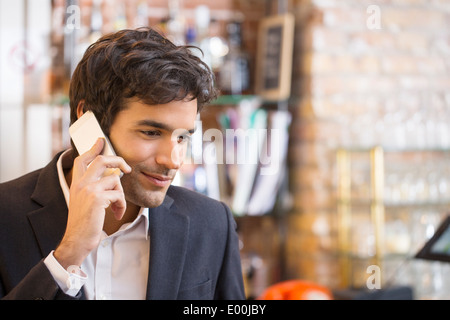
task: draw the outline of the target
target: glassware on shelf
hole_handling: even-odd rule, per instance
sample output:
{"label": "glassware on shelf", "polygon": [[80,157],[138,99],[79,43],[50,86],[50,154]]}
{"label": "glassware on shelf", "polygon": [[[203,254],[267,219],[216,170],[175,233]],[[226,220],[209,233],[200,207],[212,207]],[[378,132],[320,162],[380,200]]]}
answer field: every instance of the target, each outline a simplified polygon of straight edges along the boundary
{"label": "glassware on shelf", "polygon": [[448,155],[444,152],[438,151],[428,152],[423,151],[414,154],[410,152],[406,155],[395,160],[389,161],[386,166],[385,179],[385,199],[386,203],[395,205],[398,204],[444,204],[450,200],[450,180],[448,164]]}
{"label": "glassware on shelf", "polygon": [[[409,263],[422,246],[433,236],[444,215],[448,213],[448,204],[450,200],[450,178],[448,164],[449,153],[445,150],[424,150],[384,151],[379,147],[367,150],[361,149],[339,149],[337,153],[338,191],[337,189],[338,243],[343,284],[349,286],[365,285],[364,281],[367,277],[366,268],[371,265],[379,266],[384,280],[390,281],[390,277],[396,277],[398,281],[411,284],[414,288],[419,287],[418,297],[433,298],[445,296],[450,297],[450,292],[446,291],[444,282],[449,272],[434,266],[419,267]],[[396,274],[398,268],[405,269],[402,276]]]}
{"label": "glassware on shelf", "polygon": [[[450,149],[450,100],[445,94],[438,94],[401,92],[395,97],[389,98],[385,101],[379,101],[369,98],[362,102],[345,105],[345,100],[338,96],[331,99],[329,103],[343,107],[343,112],[335,115],[333,119],[339,127],[339,137],[338,146],[355,149],[362,148],[370,148],[378,145],[387,150],[441,150]],[[321,106],[321,100],[317,99],[317,104]]]}
{"label": "glassware on shelf", "polygon": [[219,86],[223,94],[240,95],[248,93],[250,88],[250,80],[249,59],[247,53],[243,50],[242,35],[242,23],[238,21],[232,21],[227,26],[229,46],[229,53],[224,57],[223,64],[219,73]]}
{"label": "glassware on shelf", "polygon": [[399,218],[394,219],[386,222],[385,229],[385,237],[384,242],[385,252],[388,254],[397,254],[404,255],[408,253],[410,249],[411,245],[411,239],[408,227],[407,221]]}

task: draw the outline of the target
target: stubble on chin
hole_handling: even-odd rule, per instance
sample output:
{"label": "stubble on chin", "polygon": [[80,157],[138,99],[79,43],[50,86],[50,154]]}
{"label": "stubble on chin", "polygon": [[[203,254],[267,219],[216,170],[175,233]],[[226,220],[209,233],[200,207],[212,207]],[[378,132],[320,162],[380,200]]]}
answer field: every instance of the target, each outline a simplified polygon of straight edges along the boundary
{"label": "stubble on chin", "polygon": [[164,200],[166,193],[168,188],[159,188],[147,189],[143,187],[139,181],[138,172],[134,170],[129,174],[125,175],[121,178],[121,182],[125,195],[126,202],[130,202],[140,207],[151,208],[157,207],[161,205]]}

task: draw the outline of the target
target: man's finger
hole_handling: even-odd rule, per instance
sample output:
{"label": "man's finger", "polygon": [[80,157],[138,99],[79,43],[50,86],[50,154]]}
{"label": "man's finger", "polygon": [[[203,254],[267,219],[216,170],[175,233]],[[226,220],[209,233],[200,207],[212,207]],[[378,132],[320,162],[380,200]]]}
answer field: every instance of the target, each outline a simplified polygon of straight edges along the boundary
{"label": "man's finger", "polygon": [[103,149],[105,144],[105,140],[102,138],[98,138],[95,144],[88,151],[81,155],[80,155],[75,159],[73,169],[73,174],[74,178],[79,178],[83,175],[87,168],[90,163],[99,155],[100,155]]}

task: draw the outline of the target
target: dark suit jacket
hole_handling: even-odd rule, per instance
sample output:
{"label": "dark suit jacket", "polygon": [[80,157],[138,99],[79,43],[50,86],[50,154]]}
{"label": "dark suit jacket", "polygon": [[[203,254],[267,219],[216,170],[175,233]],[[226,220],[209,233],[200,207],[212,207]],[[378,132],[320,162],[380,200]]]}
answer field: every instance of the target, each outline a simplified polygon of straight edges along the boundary
{"label": "dark suit jacket", "polygon": [[[235,222],[230,211],[224,204],[183,188],[171,186],[162,205],[149,211],[150,256],[147,290],[147,299],[245,299],[243,287],[238,241]],[[57,246],[65,231],[68,209],[58,179],[56,167],[58,155],[46,167],[9,182],[0,184],[0,297],[7,299],[71,299],[60,290],[43,262],[44,258]],[[76,298],[84,298],[82,291]]]}

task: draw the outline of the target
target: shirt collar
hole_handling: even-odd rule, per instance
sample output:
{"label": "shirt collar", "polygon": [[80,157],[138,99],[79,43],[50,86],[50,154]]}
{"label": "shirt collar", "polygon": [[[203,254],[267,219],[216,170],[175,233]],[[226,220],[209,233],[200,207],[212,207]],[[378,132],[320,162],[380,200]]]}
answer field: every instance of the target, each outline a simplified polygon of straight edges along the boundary
{"label": "shirt collar", "polygon": [[[69,187],[65,178],[64,169],[69,169],[72,167],[73,163],[70,158],[72,149],[68,149],[61,154],[56,164],[59,181],[62,190],[64,195],[67,206],[69,206]],[[140,211],[139,211],[138,215],[134,221],[130,223],[125,224],[118,230],[123,230],[130,227],[130,228],[137,224],[143,216],[144,220],[146,233],[146,239],[148,238],[149,218],[149,212],[148,208],[141,207]]]}

